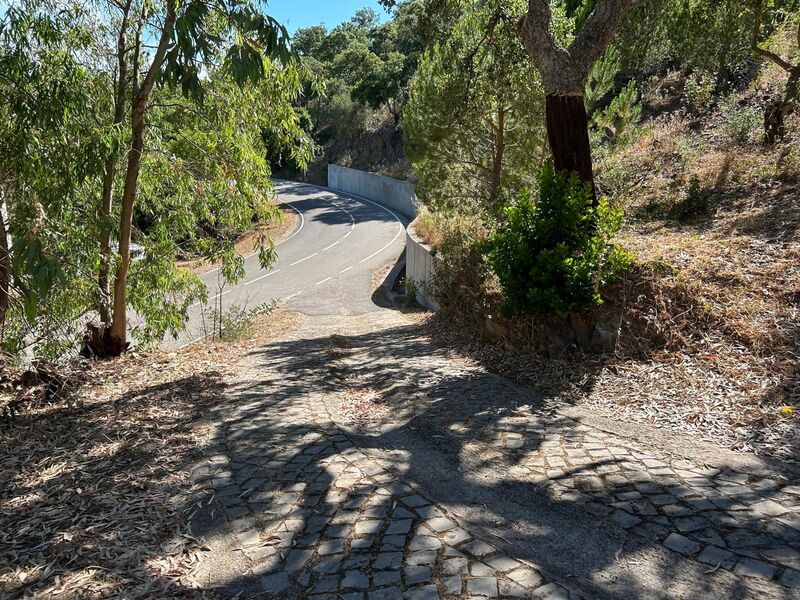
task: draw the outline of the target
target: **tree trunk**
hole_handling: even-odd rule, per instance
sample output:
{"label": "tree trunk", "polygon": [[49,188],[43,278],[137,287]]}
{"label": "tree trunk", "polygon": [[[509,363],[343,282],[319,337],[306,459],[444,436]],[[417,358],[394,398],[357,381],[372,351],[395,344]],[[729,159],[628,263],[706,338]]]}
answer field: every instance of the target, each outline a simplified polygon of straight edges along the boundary
{"label": "tree trunk", "polygon": [[768,103],[765,110],[764,121],[765,142],[768,144],[774,144],[775,142],[784,138],[786,133],[785,120],[794,110],[798,95],[798,86],[800,83],[800,66],[793,68],[790,72],[782,97]]}
{"label": "tree trunk", "polygon": [[491,177],[490,200],[490,204],[494,207],[497,202],[502,182],[502,173],[505,150],[505,120],[506,112],[504,107],[501,102],[498,108],[497,115],[498,119],[496,127],[493,125],[495,135],[495,139],[493,161]]}
{"label": "tree trunk", "polygon": [[6,316],[10,298],[10,273],[11,261],[8,235],[2,204],[0,204],[0,344],[4,339]]}
{"label": "tree trunk", "polygon": [[547,135],[556,171],[567,171],[577,173],[582,180],[590,184],[592,193],[596,198],[590,143],[588,129],[588,121],[583,95],[571,94],[546,94],[546,123]]}
{"label": "tree trunk", "polygon": [[116,273],[114,285],[114,299],[113,316],[111,328],[111,347],[109,351],[110,355],[120,355],[124,350],[126,345],[127,323],[127,306],[126,299],[127,281],[130,264],[130,247],[132,227],[133,212],[144,145],[144,115],[148,97],[140,95],[134,99],[132,110],[131,146],[129,154],[121,204],[121,213],[119,243],[119,250],[121,261]]}
{"label": "tree trunk", "polygon": [[177,15],[177,0],[168,0],[159,42],[146,75],[139,86],[138,81],[138,61],[140,45],[141,28],[144,21],[144,14],[138,31],[133,61],[133,98],[131,110],[131,144],[129,153],[121,202],[121,213],[119,239],[119,251],[121,260],[117,270],[114,285],[114,306],[108,346],[104,352],[104,356],[119,356],[127,347],[127,285],[130,263],[130,248],[133,214],[144,147],[145,113],[151,92],[166,57]]}
{"label": "tree trunk", "polygon": [[[118,151],[112,151],[106,162],[101,199],[99,207],[98,221],[99,225],[100,265],[98,275],[98,311],[100,315],[101,329],[110,326],[111,320],[109,280],[111,258],[110,237],[110,222],[112,210],[114,180],[116,175],[116,168],[119,155]],[[132,0],[128,0],[124,8],[117,43],[118,76],[115,90],[114,125],[119,125],[124,121],[127,90],[127,34],[129,14]]]}

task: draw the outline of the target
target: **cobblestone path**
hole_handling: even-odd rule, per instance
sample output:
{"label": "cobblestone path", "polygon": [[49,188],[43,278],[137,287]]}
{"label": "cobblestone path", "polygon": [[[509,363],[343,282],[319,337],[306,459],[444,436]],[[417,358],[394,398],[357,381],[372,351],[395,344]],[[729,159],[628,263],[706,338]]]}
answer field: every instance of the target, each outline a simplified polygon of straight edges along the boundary
{"label": "cobblestone path", "polygon": [[[795,473],[771,465],[743,468],[726,464],[724,451],[719,461],[694,460],[679,448],[670,453],[566,415],[523,387],[448,355],[434,345],[416,325],[358,335],[319,335],[308,330],[253,357],[225,410],[208,418],[216,424],[216,443],[194,473],[197,496],[212,530],[232,541],[228,552],[244,585],[259,586],[266,597],[327,599],[420,598],[479,598],[712,597],[711,592],[691,594],[691,577],[708,579],[705,589],[718,589],[725,598],[800,598],[800,485]],[[677,592],[666,580],[661,594],[605,587],[597,574],[569,575],[569,569],[505,540],[454,508],[463,498],[436,499],[436,473],[417,478],[405,462],[412,453],[437,452],[453,454],[461,484],[483,476],[539,492],[562,512],[567,507],[578,528],[599,527],[598,545],[605,539],[627,540],[668,562],[675,573],[688,568],[689,592]],[[558,532],[551,532],[550,548],[558,545]],[[625,575],[636,578],[636,565]]]}

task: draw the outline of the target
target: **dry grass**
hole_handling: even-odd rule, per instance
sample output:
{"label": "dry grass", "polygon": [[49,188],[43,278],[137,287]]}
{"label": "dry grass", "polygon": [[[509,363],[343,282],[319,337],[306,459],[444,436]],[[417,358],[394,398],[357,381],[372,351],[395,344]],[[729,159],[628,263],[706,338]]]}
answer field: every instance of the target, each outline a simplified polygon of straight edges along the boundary
{"label": "dry grass", "polygon": [[243,353],[296,323],[300,316],[280,311],[263,320],[256,337],[236,344],[195,345],[180,352],[134,354],[112,361],[92,364],[82,372],[74,400],[68,404],[54,397],[44,401],[44,386],[30,388],[16,418],[0,423],[0,565],[0,598],[215,598],[213,591],[197,589],[192,575],[201,555],[208,549],[188,532],[188,521],[197,508],[190,494],[190,470],[211,440],[210,427],[203,419],[225,398],[226,380],[237,374],[236,365]]}
{"label": "dry grass", "polygon": [[[543,355],[519,344],[536,328],[530,320],[520,319],[501,345],[487,346],[462,334],[467,321],[445,330],[449,339],[486,364],[566,402],[582,403],[625,421],[638,421],[686,431],[719,445],[796,460],[800,457],[800,149],[800,117],[787,122],[790,138],[770,148],[760,143],[759,123],[753,118],[760,96],[752,87],[710,113],[692,116],[668,112],[643,125],[636,139],[623,148],[600,149],[597,153],[601,188],[621,202],[629,218],[619,238],[622,244],[636,255],[637,264],[620,290],[612,291],[602,314],[622,315],[617,351],[603,355]],[[753,85],[781,86],[780,75],[768,67]],[[498,302],[495,292],[487,291],[479,304],[489,315]],[[742,126],[732,135],[730,107],[736,107]],[[694,178],[698,184],[694,199],[689,185]],[[695,203],[696,211],[679,210]]]}

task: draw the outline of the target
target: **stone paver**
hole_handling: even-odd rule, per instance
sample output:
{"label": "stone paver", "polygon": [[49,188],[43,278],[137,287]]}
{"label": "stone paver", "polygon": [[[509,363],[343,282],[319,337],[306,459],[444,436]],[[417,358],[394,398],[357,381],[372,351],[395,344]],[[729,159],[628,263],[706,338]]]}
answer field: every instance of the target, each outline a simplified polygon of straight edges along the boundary
{"label": "stone paver", "polygon": [[253,578],[258,578],[264,597],[352,598],[431,599],[458,597],[464,588],[475,597],[498,597],[502,588],[505,597],[530,597],[545,579],[534,567],[499,552],[494,545],[474,535],[452,515],[417,490],[380,467],[331,422],[318,398],[296,397],[282,401],[270,396],[254,397],[225,411],[225,422],[221,424],[220,442],[192,474],[197,490],[213,493],[213,503],[219,505]]}
{"label": "stone paver", "polygon": [[[213,507],[223,515],[253,578],[259,579],[264,592],[279,597],[291,592],[301,597],[420,598],[486,597],[579,598],[559,581],[552,581],[533,565],[505,553],[449,511],[354,444],[354,436],[329,413],[341,404],[344,374],[356,389],[392,389],[381,397],[387,421],[407,422],[424,413],[423,429],[432,437],[444,438],[494,470],[504,470],[509,479],[532,484],[555,500],[584,508],[592,521],[603,520],[626,535],[642,538],[684,560],[696,561],[702,569],[723,570],[744,580],[757,580],[787,590],[797,590],[800,562],[800,484],[794,479],[715,466],[653,451],[616,434],[587,425],[536,402],[523,387],[443,356],[395,356],[386,368],[375,368],[383,351],[378,344],[354,350],[333,339],[328,354],[313,359],[320,378],[311,382],[305,380],[309,373],[290,364],[265,365],[255,378],[243,378],[237,402],[226,409],[218,426],[217,443],[192,474],[197,489],[213,496]],[[424,374],[401,386],[392,381],[402,362],[417,360]]]}
{"label": "stone paver", "polygon": [[366,367],[379,359],[405,369],[419,361],[414,373],[432,372],[431,381],[414,380],[413,387],[396,386],[383,398],[395,422],[413,421],[416,415],[425,414],[418,424],[432,436],[444,437],[484,462],[488,469],[505,470],[509,479],[534,484],[555,500],[582,507],[595,518],[605,518],[616,526],[695,561],[746,576],[760,576],[784,587],[800,568],[800,482],[796,475],[739,470],[654,451],[626,437],[593,427],[560,413],[557,404],[535,397],[529,390],[504,378],[461,363],[443,355],[389,357],[379,345],[365,346],[343,361],[366,388],[377,382]]}

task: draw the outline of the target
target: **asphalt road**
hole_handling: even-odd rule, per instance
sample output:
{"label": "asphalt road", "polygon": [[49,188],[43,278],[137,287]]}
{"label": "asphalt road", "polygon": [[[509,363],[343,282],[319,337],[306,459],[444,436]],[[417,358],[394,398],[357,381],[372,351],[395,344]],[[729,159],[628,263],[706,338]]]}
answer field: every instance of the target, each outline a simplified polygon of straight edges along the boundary
{"label": "asphalt road", "polygon": [[207,318],[203,320],[203,310],[221,303],[223,314],[233,306],[251,309],[276,299],[283,307],[312,315],[325,314],[351,315],[364,313],[374,309],[371,299],[372,273],[397,259],[404,247],[406,219],[387,208],[365,199],[309,184],[279,181],[275,183],[275,190],[280,200],[298,212],[302,224],[292,235],[276,246],[278,258],[270,270],[262,270],[257,253],[245,259],[246,276],[239,283],[222,287],[218,270],[208,271],[201,278],[209,289],[207,305],[196,304],[190,308],[187,327],[177,340],[170,338],[163,343],[165,348],[178,348],[202,339],[210,325]]}

